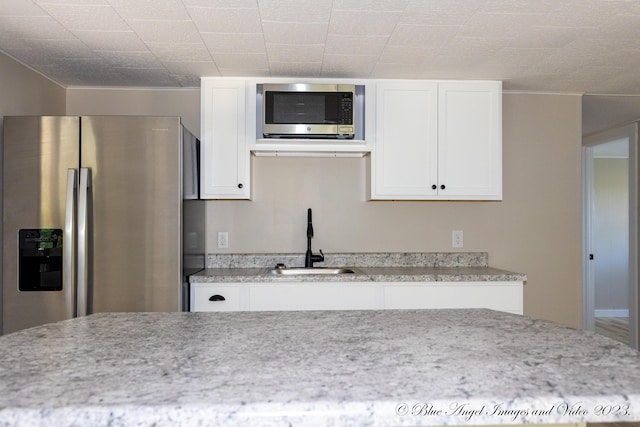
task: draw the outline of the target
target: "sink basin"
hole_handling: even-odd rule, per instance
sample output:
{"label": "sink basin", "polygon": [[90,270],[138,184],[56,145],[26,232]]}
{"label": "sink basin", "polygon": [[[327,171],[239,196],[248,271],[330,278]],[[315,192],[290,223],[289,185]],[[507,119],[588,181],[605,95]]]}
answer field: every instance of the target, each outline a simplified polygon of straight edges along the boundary
{"label": "sink basin", "polygon": [[348,268],[318,267],[309,268],[297,267],[292,268],[273,268],[265,270],[265,274],[276,275],[331,275],[350,274],[354,274],[358,272],[358,270],[354,268]]}

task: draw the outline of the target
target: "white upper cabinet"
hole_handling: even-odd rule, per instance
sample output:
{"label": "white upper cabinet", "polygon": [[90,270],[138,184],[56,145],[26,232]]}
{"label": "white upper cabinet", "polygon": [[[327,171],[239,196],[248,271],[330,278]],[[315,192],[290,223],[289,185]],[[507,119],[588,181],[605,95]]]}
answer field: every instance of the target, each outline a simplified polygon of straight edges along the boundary
{"label": "white upper cabinet", "polygon": [[501,82],[460,82],[406,81],[378,81],[376,103],[376,138],[371,160],[371,199],[416,200],[502,200],[501,114]]}
{"label": "white upper cabinet", "polygon": [[421,82],[417,81],[405,82],[385,81],[377,84],[376,113],[376,139],[375,148],[372,154],[372,190],[373,198],[390,199],[419,199],[438,193],[430,188],[438,179],[437,123],[438,93],[438,84],[431,82]]}
{"label": "white upper cabinet", "polygon": [[438,185],[439,197],[450,198],[500,200],[502,196],[501,84],[497,82],[448,82],[439,84],[438,133]]}
{"label": "white upper cabinet", "polygon": [[261,116],[258,110],[259,84],[254,80],[219,78],[202,78],[201,199],[251,199],[250,167],[252,151],[264,155],[339,156],[371,153],[368,198],[377,200],[502,200],[502,106],[501,81],[369,80],[358,82],[363,91],[357,95],[364,124],[363,130],[366,140],[347,140],[333,141],[296,139],[274,140],[259,138]]}
{"label": "white upper cabinet", "polygon": [[201,199],[250,199],[250,153],[247,146],[246,137],[247,116],[246,111],[246,99],[247,93],[245,80],[210,78],[203,78],[201,84],[202,103],[201,180]]}

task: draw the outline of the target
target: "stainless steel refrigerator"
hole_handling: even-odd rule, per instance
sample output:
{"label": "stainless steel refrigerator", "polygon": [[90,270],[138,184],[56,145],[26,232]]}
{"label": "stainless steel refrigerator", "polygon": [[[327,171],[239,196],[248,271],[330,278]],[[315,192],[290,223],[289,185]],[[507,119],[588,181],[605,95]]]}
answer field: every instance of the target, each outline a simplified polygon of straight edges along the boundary
{"label": "stainless steel refrigerator", "polygon": [[[182,126],[180,118],[159,117],[104,116],[58,117],[4,117],[3,166],[3,256],[2,334],[46,323],[99,312],[129,311],[180,311],[186,308],[183,266],[183,199],[197,199],[197,140]],[[189,230],[189,239],[193,248],[199,237]],[[201,230],[201,225],[195,224],[193,230]]]}

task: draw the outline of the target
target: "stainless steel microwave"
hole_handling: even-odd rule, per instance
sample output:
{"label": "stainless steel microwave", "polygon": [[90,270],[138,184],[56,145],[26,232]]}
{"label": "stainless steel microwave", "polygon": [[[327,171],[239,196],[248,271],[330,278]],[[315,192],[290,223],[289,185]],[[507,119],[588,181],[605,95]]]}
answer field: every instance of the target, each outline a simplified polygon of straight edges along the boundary
{"label": "stainless steel microwave", "polygon": [[352,139],[356,133],[356,85],[322,84],[264,84],[262,92],[262,114],[263,118],[262,129],[264,138],[321,138]]}

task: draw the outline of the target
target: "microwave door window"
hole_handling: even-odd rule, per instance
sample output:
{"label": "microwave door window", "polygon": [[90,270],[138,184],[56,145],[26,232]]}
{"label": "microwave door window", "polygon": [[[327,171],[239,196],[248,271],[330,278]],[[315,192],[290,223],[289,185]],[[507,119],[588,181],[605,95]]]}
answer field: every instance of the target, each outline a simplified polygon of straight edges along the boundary
{"label": "microwave door window", "polygon": [[267,118],[267,123],[280,124],[337,124],[337,93],[331,93],[318,92],[310,93],[282,92],[267,92],[267,103],[272,105],[267,110],[269,114]]}

